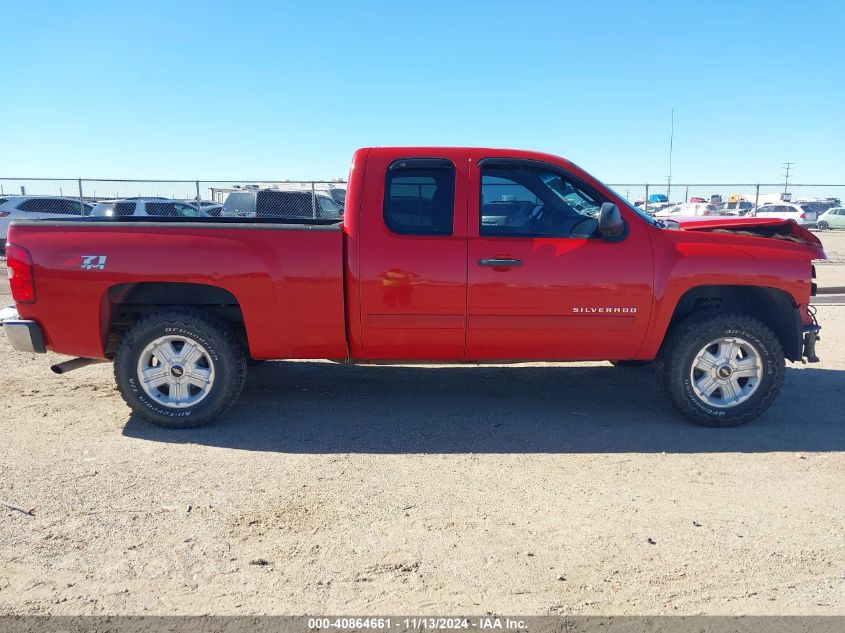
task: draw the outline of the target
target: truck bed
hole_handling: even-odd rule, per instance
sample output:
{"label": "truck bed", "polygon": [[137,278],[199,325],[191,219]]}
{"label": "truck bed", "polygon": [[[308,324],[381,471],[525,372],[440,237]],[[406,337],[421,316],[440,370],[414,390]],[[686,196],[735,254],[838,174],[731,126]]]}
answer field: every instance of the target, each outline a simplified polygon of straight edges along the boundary
{"label": "truck bed", "polygon": [[34,318],[43,328],[47,348],[59,353],[92,358],[106,357],[109,332],[101,331],[100,323],[106,323],[127,297],[136,296],[139,282],[167,289],[167,303],[180,304],[180,297],[197,285],[216,287],[232,295],[242,313],[250,352],[254,358],[344,358],[346,354],[343,276],[343,232],[338,221],[312,219],[276,221],[213,217],[190,222],[178,218],[84,218],[18,221],[9,228],[9,243],[23,243],[34,261],[37,304],[19,303],[20,318]]}

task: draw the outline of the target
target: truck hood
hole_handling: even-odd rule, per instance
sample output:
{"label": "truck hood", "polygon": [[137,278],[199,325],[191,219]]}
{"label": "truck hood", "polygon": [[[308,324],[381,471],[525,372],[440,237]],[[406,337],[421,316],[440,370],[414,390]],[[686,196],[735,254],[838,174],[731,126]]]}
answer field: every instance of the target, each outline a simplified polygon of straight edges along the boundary
{"label": "truck hood", "polygon": [[818,248],[823,254],[821,241],[812,233],[802,226],[791,220],[775,218],[759,218],[712,216],[681,218],[670,222],[677,225],[677,229],[685,231],[698,231],[777,239],[804,244]]}

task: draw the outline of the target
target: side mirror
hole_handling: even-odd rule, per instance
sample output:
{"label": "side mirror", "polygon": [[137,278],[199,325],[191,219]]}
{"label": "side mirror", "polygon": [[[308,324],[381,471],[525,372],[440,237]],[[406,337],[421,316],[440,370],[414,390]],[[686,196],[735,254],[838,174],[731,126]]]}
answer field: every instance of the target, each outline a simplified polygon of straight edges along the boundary
{"label": "side mirror", "polygon": [[626,225],[616,204],[605,201],[602,205],[599,217],[599,231],[605,239],[618,239],[624,236]]}

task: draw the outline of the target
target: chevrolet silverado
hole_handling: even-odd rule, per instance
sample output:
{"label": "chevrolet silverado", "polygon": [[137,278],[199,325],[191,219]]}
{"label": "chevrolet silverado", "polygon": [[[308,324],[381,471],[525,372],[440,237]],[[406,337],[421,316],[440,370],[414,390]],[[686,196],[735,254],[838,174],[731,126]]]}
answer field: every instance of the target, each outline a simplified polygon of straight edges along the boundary
{"label": "chevrolet silverado", "polygon": [[130,408],[153,423],[170,428],[198,427],[223,413],[235,402],[244,384],[248,361],[267,359],[329,359],[341,362],[482,362],[608,360],[618,365],[654,363],[659,389],[680,412],[701,425],[736,426],[757,417],[773,403],[783,382],[785,361],[814,361],[818,328],[810,302],[815,289],[812,261],[825,256],[818,238],[791,220],[711,217],[662,222],[651,217],[566,159],[536,152],[470,148],[373,148],[357,150],[353,158],[342,219],[204,218],[88,218],[13,222],[8,233],[7,268],[18,315],[3,326],[13,349],[79,356],[53,367],[58,373],[92,362],[112,361],[117,387]]}

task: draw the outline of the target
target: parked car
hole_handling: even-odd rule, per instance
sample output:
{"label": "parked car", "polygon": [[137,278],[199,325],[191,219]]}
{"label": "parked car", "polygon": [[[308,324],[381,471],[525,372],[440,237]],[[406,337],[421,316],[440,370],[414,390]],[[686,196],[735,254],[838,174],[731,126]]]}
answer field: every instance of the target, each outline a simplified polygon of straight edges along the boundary
{"label": "parked car", "polygon": [[760,218],[769,218],[790,219],[803,226],[815,226],[817,219],[817,215],[815,211],[807,205],[800,205],[792,203],[782,202],[777,203],[766,204],[754,210],[754,216]]}
{"label": "parked car", "polygon": [[197,204],[195,200],[183,200],[179,201],[188,207],[192,210],[185,209],[183,206],[179,214],[185,217],[221,217],[222,209],[222,204],[211,201],[200,201],[199,208],[199,212],[196,212]]}
{"label": "parked car", "polygon": [[819,230],[838,229],[845,229],[845,207],[835,207],[826,211],[818,218],[817,227]]}
{"label": "parked car", "polygon": [[91,212],[92,216],[110,217],[139,216],[168,217],[208,217],[208,213],[204,216],[202,211],[198,212],[195,205],[165,198],[128,198],[116,200],[103,201],[97,204]]}
{"label": "parked car", "polygon": [[[792,222],[778,219],[702,217],[664,223],[647,215],[569,161],[537,152],[467,148],[367,148],[355,153],[343,223],[331,218],[279,218],[248,225],[213,218],[204,223],[173,223],[154,216],[143,222],[15,222],[9,232],[10,285],[19,318],[3,322],[12,348],[32,352],[51,351],[80,357],[53,367],[60,373],[94,362],[113,361],[117,388],[134,413],[167,429],[205,424],[231,407],[244,385],[248,359],[333,359],[348,363],[610,360],[618,364],[657,361],[655,380],[679,412],[704,426],[735,426],[756,418],[774,402],[784,380],[784,359],[814,362],[818,325],[810,306],[814,289],[811,261],[826,257],[818,237]],[[294,192],[256,192],[254,215],[282,200]],[[589,386],[604,401],[615,399],[611,382]]]}
{"label": "parked car", "polygon": [[754,212],[754,204],[751,202],[742,200],[740,201],[735,201],[723,202],[717,205],[715,205],[714,214],[717,215],[744,216]]}
{"label": "parked car", "polygon": [[839,204],[825,199],[826,200],[798,200],[793,202],[806,211],[815,214],[817,218],[825,212],[834,207],[840,206]]}
{"label": "parked car", "polygon": [[346,188],[342,183],[324,182],[316,182],[314,183],[304,182],[298,183],[278,183],[273,187],[282,190],[287,190],[310,191],[313,189],[316,194],[330,197],[341,207],[345,206]]}
{"label": "parked car", "polygon": [[19,219],[51,219],[59,217],[71,217],[89,214],[92,207],[75,198],[51,196],[2,196],[0,200],[0,252],[4,248],[8,227],[12,220]]}
{"label": "parked car", "polygon": [[275,189],[247,190],[235,191],[228,194],[222,208],[222,217],[295,219],[300,218],[319,218],[340,219],[344,208],[328,195],[318,193],[314,194],[309,190],[281,190]]}
{"label": "parked car", "polygon": [[222,204],[216,203],[202,206],[200,210],[200,215],[203,217],[222,217]]}
{"label": "parked car", "polygon": [[[199,205],[200,210],[199,217],[220,217],[222,210],[222,204],[218,202],[205,200],[200,200]],[[186,199],[178,201],[196,209],[197,203],[195,199]]]}
{"label": "parked car", "polygon": [[713,215],[719,215],[715,212],[716,206],[705,203],[681,203],[660,210],[652,214],[654,218],[691,217],[695,217]]}
{"label": "parked car", "polygon": [[664,202],[647,202],[644,200],[639,200],[635,202],[635,206],[653,216],[654,214],[679,204],[680,203]]}

